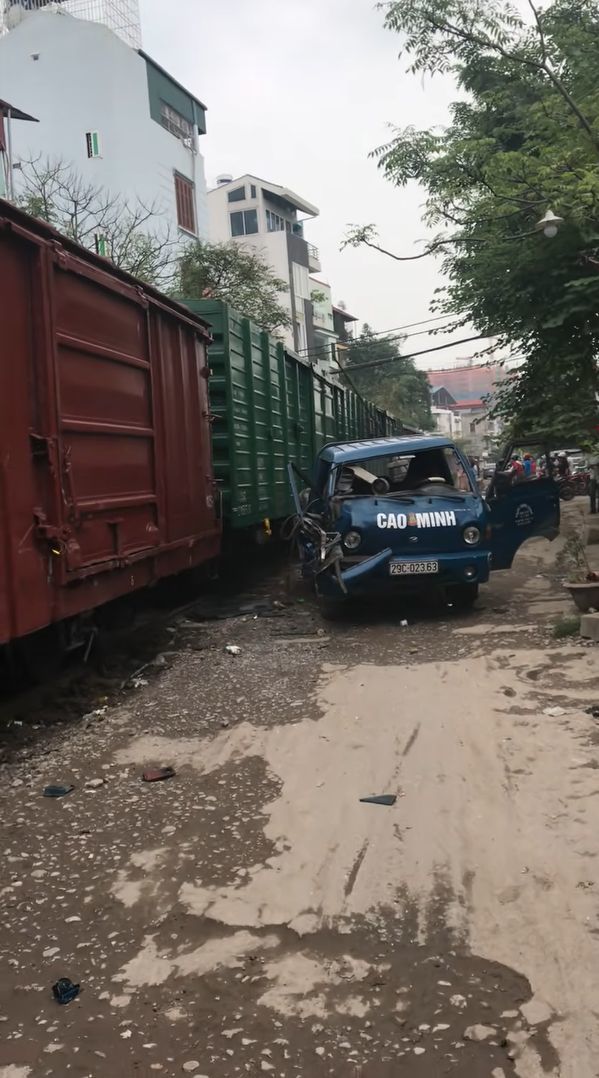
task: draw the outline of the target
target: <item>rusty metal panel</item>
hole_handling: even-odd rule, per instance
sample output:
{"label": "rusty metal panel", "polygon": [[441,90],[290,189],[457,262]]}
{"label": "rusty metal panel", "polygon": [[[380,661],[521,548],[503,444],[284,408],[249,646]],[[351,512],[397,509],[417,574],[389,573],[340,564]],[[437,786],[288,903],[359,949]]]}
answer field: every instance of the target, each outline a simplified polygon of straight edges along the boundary
{"label": "rusty metal panel", "polygon": [[46,508],[39,486],[38,452],[41,447],[32,442],[31,435],[40,431],[39,399],[41,395],[43,378],[43,352],[36,347],[41,309],[41,297],[36,287],[41,265],[39,249],[22,244],[10,235],[0,234],[0,293],[2,297],[2,329],[0,335],[0,526],[2,539],[0,562],[0,643],[27,630],[30,624],[45,624],[48,615],[47,568],[36,547],[34,532],[34,511]]}
{"label": "rusty metal panel", "polygon": [[165,312],[153,309],[151,314],[152,336],[152,353],[159,366],[159,391],[156,396],[160,404],[159,418],[161,437],[159,455],[163,483],[164,537],[167,542],[194,536],[201,521],[214,518],[215,487],[211,464],[210,421],[205,348],[201,346],[195,333]]}
{"label": "rusty metal panel", "polygon": [[101,282],[75,272],[77,265],[64,264],[59,257],[52,262],[52,290],[58,413],[58,437],[66,515],[71,533],[65,552],[67,573],[77,573],[94,564],[158,545],[161,538],[157,524],[155,448],[152,409],[152,375],[149,358],[147,306],[134,289],[128,296],[110,288],[110,277]]}
{"label": "rusty metal panel", "polygon": [[146,584],[219,555],[220,529],[214,498],[207,392],[206,344],[210,340],[203,322],[175,303],[56,234],[48,227],[0,201],[0,290],[3,321],[0,352],[0,644],[64,617],[77,614]]}

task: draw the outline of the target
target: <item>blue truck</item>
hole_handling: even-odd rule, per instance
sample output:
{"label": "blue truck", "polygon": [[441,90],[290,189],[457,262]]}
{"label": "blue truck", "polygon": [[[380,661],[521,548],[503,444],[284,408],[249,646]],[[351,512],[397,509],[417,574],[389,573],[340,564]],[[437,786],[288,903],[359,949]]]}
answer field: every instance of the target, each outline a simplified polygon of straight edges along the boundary
{"label": "blue truck", "polygon": [[488,582],[490,571],[509,568],[519,547],[532,536],[556,537],[559,532],[560,513],[557,483],[545,475],[522,478],[522,470],[511,466],[513,448],[507,448],[484,497],[466,455],[450,440],[440,436],[424,435],[328,444],[318,454],[309,487],[300,488],[298,472],[290,467],[290,477],[296,508],[296,531],[304,575],[314,579],[317,592],[329,610],[350,597],[438,589],[456,606],[467,607],[476,600],[480,583]]}

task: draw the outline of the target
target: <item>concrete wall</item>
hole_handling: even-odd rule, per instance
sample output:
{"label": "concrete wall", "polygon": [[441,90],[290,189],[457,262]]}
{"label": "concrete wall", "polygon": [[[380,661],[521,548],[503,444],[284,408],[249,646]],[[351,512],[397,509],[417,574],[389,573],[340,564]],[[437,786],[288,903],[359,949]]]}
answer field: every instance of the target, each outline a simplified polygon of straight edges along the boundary
{"label": "concrete wall", "polygon": [[[13,162],[33,157],[61,159],[72,164],[87,182],[102,186],[133,201],[137,199],[156,206],[175,238],[185,243],[189,237],[177,226],[174,175],[176,170],[195,183],[197,225],[200,237],[208,237],[208,218],[203,159],[151,118],[146,61],[106,27],[52,11],[40,11],[25,18],[14,30],[0,38],[0,96],[41,120],[39,124],[13,122]],[[88,159],[85,134],[89,131],[99,131],[102,157]],[[14,170],[14,181],[18,193],[19,172]]]}

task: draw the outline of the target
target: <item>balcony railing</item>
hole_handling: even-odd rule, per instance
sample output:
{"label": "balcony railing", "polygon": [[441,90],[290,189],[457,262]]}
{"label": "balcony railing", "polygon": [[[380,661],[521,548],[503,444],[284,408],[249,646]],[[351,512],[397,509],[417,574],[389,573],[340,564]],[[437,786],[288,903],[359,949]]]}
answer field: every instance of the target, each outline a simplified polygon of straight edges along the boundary
{"label": "balcony railing", "polygon": [[321,266],[319,251],[317,247],[307,242],[309,271],[312,272],[320,272]]}

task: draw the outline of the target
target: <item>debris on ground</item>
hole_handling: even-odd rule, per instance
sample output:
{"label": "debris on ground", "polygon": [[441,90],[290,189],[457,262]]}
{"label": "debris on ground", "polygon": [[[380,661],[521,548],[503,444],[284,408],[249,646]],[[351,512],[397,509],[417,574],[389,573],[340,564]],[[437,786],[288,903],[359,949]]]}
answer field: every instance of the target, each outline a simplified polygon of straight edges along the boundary
{"label": "debris on ground", "polygon": [[274,618],[284,616],[286,605],[276,600],[264,599],[224,602],[221,598],[218,603],[212,604],[205,602],[198,603],[192,609],[187,611],[187,616],[195,621],[226,620],[234,618],[250,616],[264,618]]}
{"label": "debris on ground", "polygon": [[480,1024],[476,1024],[467,1028],[463,1035],[464,1040],[479,1042],[486,1040],[497,1035],[497,1030],[493,1027]]}
{"label": "debris on ground", "polygon": [[241,652],[241,648],[236,645],[227,644],[225,647],[225,653],[235,656],[239,655]]}
{"label": "debris on ground", "polygon": [[[599,1038],[589,1004],[596,972],[587,937],[599,881],[592,855],[599,803],[593,796],[599,765],[599,691],[594,703],[596,669],[587,651],[547,644],[555,606],[537,604],[538,633],[524,632],[532,559],[491,583],[491,596],[514,595],[514,625],[474,615],[476,636],[465,615],[405,607],[358,608],[341,626],[324,627],[312,598],[287,604],[284,618],[256,625],[251,612],[203,625],[177,617],[169,641],[163,632],[83,685],[44,691],[34,714],[27,698],[11,704],[10,717],[25,718],[31,744],[9,729],[10,765],[3,762],[4,873],[0,965],[7,967],[0,993],[0,1067],[44,1074],[157,1074],[201,1078],[327,1074],[329,1078],[447,1070],[447,1078],[507,1078],[515,1072],[507,1053],[523,1054],[530,1073],[560,1071],[553,1032],[568,1044],[572,1074],[592,1074]],[[73,783],[78,797],[45,811],[38,803],[45,786]],[[75,1007],[60,1007],[51,985],[65,974],[82,983]],[[397,814],[362,814],[355,801],[358,787],[395,785],[395,794],[358,796],[358,803],[398,808]],[[549,910],[552,954],[538,955],[539,917]],[[469,818],[463,828],[446,828],[447,814],[467,799]],[[129,670],[150,683],[146,689],[118,691]],[[558,703],[566,710],[559,722],[542,724],[542,709]],[[176,767],[179,783],[146,792],[144,783],[172,776]],[[561,980],[571,952],[577,955],[577,977]],[[551,1007],[533,996],[529,979],[542,983]],[[90,797],[85,780],[101,776],[106,788]],[[410,629],[398,650],[397,628],[405,613]],[[240,648],[241,663],[228,663],[227,643]],[[531,901],[553,883],[550,904]],[[480,1041],[466,1037],[478,1022],[487,1033]],[[507,1039],[514,1032],[530,1038],[525,1046]],[[297,883],[272,889],[273,876]],[[327,664],[317,647],[330,639]],[[556,856],[568,871],[555,875]],[[506,966],[493,961],[496,945]],[[558,928],[569,915],[567,937]]]}
{"label": "debris on ground", "polygon": [[71,784],[69,785],[50,785],[44,788],[43,792],[43,796],[49,798],[61,798],[68,795],[76,788]]}
{"label": "debris on ground", "polygon": [[100,788],[105,785],[105,778],[93,778],[86,781],[85,788],[89,790],[95,790]]}
{"label": "debris on ground", "polygon": [[566,710],[559,706],[555,706],[544,709],[543,714],[549,717],[558,717],[562,716],[566,714]]}
{"label": "debris on ground", "polygon": [[59,1004],[63,1005],[67,1004],[76,998],[80,992],[80,985],[73,983],[70,979],[65,977],[58,980],[52,987],[53,996]]}
{"label": "debris on ground", "polygon": [[281,635],[276,634],[275,637],[277,644],[287,645],[292,644],[315,644],[320,647],[324,647],[330,643],[330,637],[323,635],[319,632],[308,636],[299,634]]}
{"label": "debris on ground", "polygon": [[162,767],[145,769],[142,775],[142,780],[146,782],[155,782],[170,779],[176,775],[175,769],[171,766],[166,766]]}
{"label": "debris on ground", "polygon": [[389,795],[377,795],[360,798],[360,802],[386,806],[390,806],[394,805],[397,799],[396,795]]}

